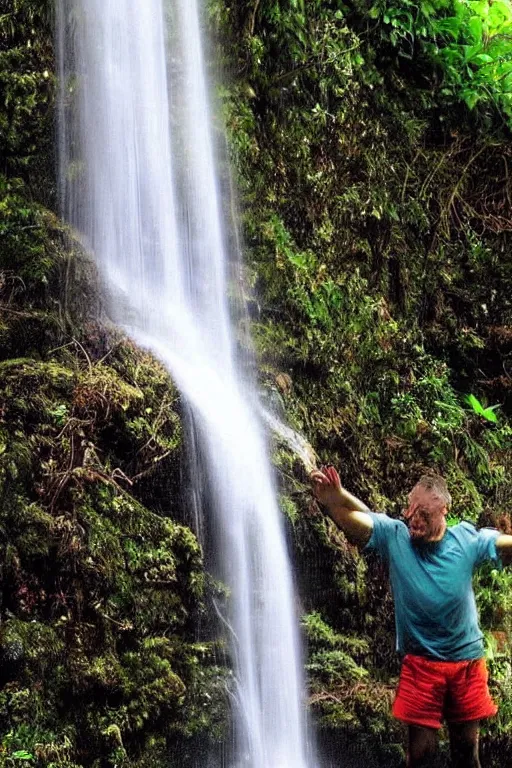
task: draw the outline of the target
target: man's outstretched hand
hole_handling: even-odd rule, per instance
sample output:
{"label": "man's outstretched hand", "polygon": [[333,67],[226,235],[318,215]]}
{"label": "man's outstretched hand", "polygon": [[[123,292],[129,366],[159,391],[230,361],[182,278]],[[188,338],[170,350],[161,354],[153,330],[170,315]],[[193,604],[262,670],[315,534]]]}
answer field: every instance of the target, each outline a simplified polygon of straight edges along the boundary
{"label": "man's outstretched hand", "polygon": [[339,475],[334,466],[328,466],[314,471],[310,474],[310,478],[313,492],[317,500],[323,505],[330,509],[344,501],[344,496]]}
{"label": "man's outstretched hand", "polygon": [[331,465],[312,472],[310,476],[313,492],[317,500],[326,507],[330,516],[336,524],[346,535],[350,542],[360,547],[364,547],[368,542],[371,536],[373,528],[373,520],[366,505],[342,487],[338,472]]}

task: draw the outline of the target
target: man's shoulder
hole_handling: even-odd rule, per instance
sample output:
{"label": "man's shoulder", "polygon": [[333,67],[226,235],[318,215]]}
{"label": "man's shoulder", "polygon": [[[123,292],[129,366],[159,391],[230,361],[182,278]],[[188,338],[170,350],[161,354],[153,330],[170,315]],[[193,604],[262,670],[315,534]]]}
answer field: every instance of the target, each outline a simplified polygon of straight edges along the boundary
{"label": "man's shoulder", "polygon": [[464,520],[463,520],[458,523],[454,525],[448,527],[448,531],[456,535],[475,535],[478,531],[474,524]]}
{"label": "man's shoulder", "polygon": [[377,512],[368,512],[372,519],[374,527],[378,526],[387,531],[406,532],[408,531],[406,524],[401,520],[391,517],[384,512],[379,511]]}
{"label": "man's shoulder", "polygon": [[448,527],[447,531],[454,535],[463,538],[472,538],[484,536],[488,534],[493,534],[497,532],[497,529],[487,527],[477,528],[473,523],[463,520],[455,525]]}
{"label": "man's shoulder", "polygon": [[467,543],[474,542],[476,546],[476,543],[488,537],[492,538],[499,532],[495,529],[487,528],[477,528],[473,523],[466,521],[462,521],[448,528],[449,533],[461,542]]}
{"label": "man's shoulder", "polygon": [[372,534],[365,548],[368,551],[376,551],[386,558],[390,556],[390,548],[393,549],[404,539],[408,536],[407,526],[401,521],[390,517],[385,512],[368,512],[372,522]]}

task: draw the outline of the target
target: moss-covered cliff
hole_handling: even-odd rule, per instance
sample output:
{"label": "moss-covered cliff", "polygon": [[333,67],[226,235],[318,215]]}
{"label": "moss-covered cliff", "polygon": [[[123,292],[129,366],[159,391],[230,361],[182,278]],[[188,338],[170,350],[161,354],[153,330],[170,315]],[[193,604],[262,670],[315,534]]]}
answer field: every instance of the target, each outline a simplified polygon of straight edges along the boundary
{"label": "moss-covered cliff", "polygon": [[[398,515],[407,488],[426,467],[445,473],[454,497],[453,519],[494,522],[510,529],[510,407],[511,303],[509,133],[503,103],[482,100],[476,113],[429,51],[427,33],[418,32],[413,51],[404,56],[404,36],[393,37],[389,4],[342,3],[335,0],[210,0],[208,14],[228,83],[219,90],[240,197],[252,323],[265,398],[307,436],[321,459],[340,464],[345,484],[374,507]],[[0,762],[11,765],[188,765],[198,744],[227,735],[224,652],[212,632],[208,604],[210,585],[196,538],[186,525],[186,499],[180,473],[183,444],[179,396],[163,369],[102,322],[94,270],[56,216],[54,157],[54,73],[51,4],[19,0],[0,13],[1,150],[0,205],[0,677]],[[310,501],[304,469],[286,446],[276,442],[274,456],[302,606],[312,710],[326,754],[338,755],[341,744],[379,766],[400,764],[403,734],[388,714],[397,672],[390,597],[380,565],[361,558]],[[477,589],[500,714],[487,730],[483,745],[489,765],[501,765],[511,752],[510,575],[487,571],[478,578]]]}
{"label": "moss-covered cliff", "polygon": [[83,306],[94,307],[94,271],[77,248],[73,250],[54,216],[28,198],[20,182],[4,181],[3,251],[0,260],[1,289],[0,370],[0,440],[1,656],[2,760],[38,760],[43,764],[90,764],[97,759],[118,764],[129,754],[131,761],[169,760],[170,747],[183,737],[223,732],[225,672],[215,663],[216,644],[198,637],[199,618],[204,614],[205,575],[200,548],[192,531],[184,524],[185,490],[181,485],[182,433],[179,396],[166,373],[156,362],[105,326],[76,311]]}

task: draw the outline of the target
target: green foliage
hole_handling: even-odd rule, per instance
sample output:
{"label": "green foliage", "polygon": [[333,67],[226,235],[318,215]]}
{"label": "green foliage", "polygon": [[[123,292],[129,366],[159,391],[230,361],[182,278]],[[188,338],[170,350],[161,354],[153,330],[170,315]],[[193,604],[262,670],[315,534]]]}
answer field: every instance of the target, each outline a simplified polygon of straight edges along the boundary
{"label": "green foliage", "polygon": [[397,4],[379,0],[367,11],[369,18],[380,21],[382,38],[395,47],[400,55],[417,62],[422,54],[442,71],[442,79],[438,86],[440,95],[447,100],[462,99],[470,110],[478,106],[500,110],[508,121],[512,118],[512,105],[510,87],[512,80],[512,49],[509,38],[512,27],[512,7],[507,0],[492,2],[485,0],[428,0],[418,3],[409,1]]}
{"label": "green foliage", "polygon": [[467,395],[465,400],[475,413],[483,418],[488,421],[493,423],[497,423],[498,419],[495,412],[499,407],[499,405],[492,406],[488,407],[484,407],[477,398],[473,395]]}
{"label": "green foliage", "polygon": [[48,240],[47,233],[45,229],[49,222],[49,215],[45,217],[41,209],[28,201],[23,193],[24,189],[23,183],[18,179],[9,180],[0,175],[0,211],[1,215],[0,234],[4,246],[0,263],[0,269],[6,270],[16,264],[20,280],[29,279],[35,281],[48,282],[48,272],[53,265],[46,247]]}
{"label": "green foliage", "polygon": [[[500,570],[487,564],[480,569],[475,582],[475,590],[477,597],[480,614],[485,627],[490,631],[504,631],[509,632],[512,627],[510,615],[512,607],[512,574],[508,569]],[[489,655],[497,655],[492,650],[492,643],[489,648]]]}
{"label": "green foliage", "polygon": [[48,0],[37,2],[33,0],[14,0],[0,15],[0,89],[2,93],[2,101],[0,105],[0,143],[2,159],[2,171],[15,176],[22,176],[33,183],[34,194],[45,203],[53,199],[55,186],[53,178],[54,101],[55,87],[52,21],[53,3]]}
{"label": "green foliage", "polygon": [[287,517],[289,521],[293,524],[297,521],[299,513],[296,506],[290,498],[285,495],[281,495],[279,498],[279,503],[281,510]]}
{"label": "green foliage", "polygon": [[[358,636],[343,635],[333,630],[317,611],[305,616],[302,621],[309,648],[307,668],[309,679],[311,704],[320,723],[328,728],[343,728],[353,745],[367,745],[382,765],[387,765],[391,754],[391,763],[402,758],[403,754],[398,744],[398,730],[389,715],[390,688],[369,680],[369,671],[354,659],[369,661],[369,643]],[[383,744],[383,733],[386,732],[386,745]]]}
{"label": "green foliage", "polygon": [[319,613],[315,612],[304,617],[302,621],[310,651],[306,669],[313,681],[313,688],[323,683],[328,685],[344,683],[361,679],[367,676],[368,672],[354,660],[353,656],[364,657],[369,651],[367,642],[357,637],[344,636],[334,631],[322,618]]}
{"label": "green foliage", "polygon": [[[512,360],[512,273],[509,259],[511,220],[508,134],[507,19],[487,18],[495,3],[329,2],[298,3],[264,0],[259,3],[213,3],[226,11],[213,16],[239,57],[228,65],[235,83],[219,92],[234,164],[238,172],[250,288],[259,309],[253,327],[268,398],[309,439],[322,460],[340,465],[344,483],[373,508],[400,515],[408,490],[423,472],[434,469],[445,475],[454,498],[451,524],[466,518],[478,523],[489,504],[507,508],[510,497],[512,391],[508,374]],[[330,732],[364,736],[385,765],[399,762],[401,735],[388,717],[397,675],[392,605],[384,571],[370,559],[366,564],[308,499],[301,463],[280,447],[274,454],[283,508],[293,544],[308,644],[308,673],[314,717]],[[502,632],[499,613],[491,613],[493,589],[508,601],[508,578],[480,575],[478,597],[486,632]],[[369,652],[347,645],[347,637],[367,641]]]}

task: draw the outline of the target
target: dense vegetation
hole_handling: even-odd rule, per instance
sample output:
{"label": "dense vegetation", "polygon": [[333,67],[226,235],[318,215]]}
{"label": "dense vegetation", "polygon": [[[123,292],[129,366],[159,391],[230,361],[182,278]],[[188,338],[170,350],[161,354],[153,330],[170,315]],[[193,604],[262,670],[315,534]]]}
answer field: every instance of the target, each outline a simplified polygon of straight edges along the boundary
{"label": "dense vegetation", "polygon": [[[510,531],[510,381],[511,324],[510,198],[510,4],[481,2],[399,3],[264,1],[248,4],[212,2],[211,17],[239,55],[224,62],[231,73],[231,85],[220,94],[240,182],[246,248],[258,310],[254,325],[263,380],[298,429],[307,435],[322,460],[340,464],[345,483],[373,507],[399,515],[407,491],[426,468],[444,473],[455,496],[451,522],[464,518],[481,524],[496,523]],[[402,734],[389,719],[389,702],[397,672],[389,595],[378,563],[365,563],[311,507],[294,460],[282,449],[276,457],[282,475],[283,505],[290,518],[305,609],[304,628],[310,644],[309,668],[313,710],[326,732],[351,734],[351,741],[373,742],[371,753],[396,764]],[[503,749],[510,750],[510,574],[485,570],[476,584],[496,694],[501,701],[501,715],[489,726],[483,749],[489,763],[503,764]]]}
{"label": "dense vegetation", "polygon": [[[375,508],[399,514],[405,491],[424,469],[433,467],[447,476],[454,498],[453,516],[510,529],[512,302],[510,141],[512,61],[510,4],[504,0],[370,2],[361,0],[210,0],[207,13],[228,84],[218,90],[240,194],[250,300],[262,388],[267,401],[307,436],[320,458],[340,465],[345,484]],[[1,765],[186,765],[196,741],[225,735],[226,674],[208,610],[211,584],[195,537],[186,525],[180,467],[183,448],[179,397],[163,370],[101,321],[93,268],[55,215],[54,130],[55,72],[50,1],[19,0],[0,4],[0,538]],[[302,602],[312,709],[324,749],[337,755],[343,742],[378,766],[400,764],[403,734],[388,714],[397,671],[389,593],[379,563],[362,559],[310,501],[304,469],[286,445],[276,444],[274,454]],[[477,591],[500,716],[486,730],[483,746],[488,765],[503,765],[512,753],[510,639],[511,574],[487,570],[479,576]],[[197,626],[209,631],[197,641]]]}

